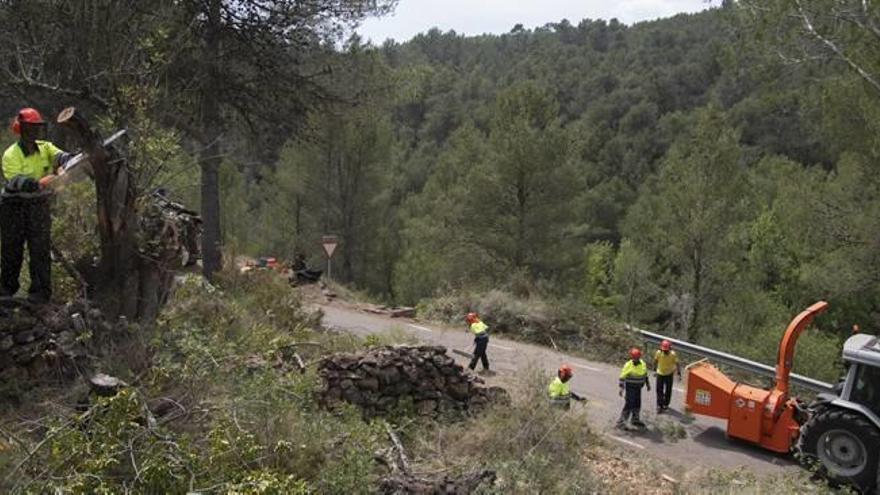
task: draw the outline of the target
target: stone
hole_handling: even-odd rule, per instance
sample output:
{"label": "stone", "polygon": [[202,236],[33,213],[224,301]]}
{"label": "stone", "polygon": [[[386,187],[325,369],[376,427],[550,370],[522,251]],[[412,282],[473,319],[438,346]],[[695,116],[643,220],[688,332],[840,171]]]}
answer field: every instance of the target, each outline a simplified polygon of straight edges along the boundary
{"label": "stone", "polygon": [[382,385],[386,385],[396,383],[399,379],[400,375],[396,367],[386,367],[381,369],[379,374]]}
{"label": "stone", "polygon": [[56,335],[55,339],[58,346],[65,348],[74,345],[76,342],[76,336],[70,331],[62,331]]}
{"label": "stone", "polygon": [[447,392],[453,399],[460,400],[467,400],[469,397],[469,389],[467,384],[458,383],[460,384],[453,384],[447,387]]}
{"label": "stone", "polygon": [[349,379],[345,379],[340,382],[340,387],[344,390],[346,390],[350,389],[354,386],[354,382],[353,381]]}
{"label": "stone", "polygon": [[451,366],[444,366],[439,369],[441,374],[447,377],[450,377],[456,374],[456,370]]}
{"label": "stone", "polygon": [[346,401],[353,404],[358,405],[363,404],[363,396],[360,391],[355,388],[350,388],[348,389],[343,389],[342,394],[342,398]]}
{"label": "stone", "polygon": [[411,382],[416,382],[420,381],[420,371],[417,367],[413,366],[404,366],[401,371],[404,377]]}
{"label": "stone", "polygon": [[375,378],[365,378],[358,381],[358,388],[373,391],[378,391],[379,387],[379,381]]}
{"label": "stone", "polygon": [[18,315],[7,322],[6,327],[9,331],[18,332],[31,329],[36,326],[38,322],[36,318],[29,316],[22,316]]}
{"label": "stone", "polygon": [[386,410],[397,403],[397,398],[386,396],[382,396],[377,402],[375,407]]}
{"label": "stone", "polygon": [[26,344],[34,341],[38,336],[38,332],[32,329],[33,330],[20,331],[14,335],[13,339],[16,344]]}
{"label": "stone", "polygon": [[406,381],[401,381],[396,384],[392,390],[394,394],[398,396],[402,396],[409,395],[413,389],[413,385]]}
{"label": "stone", "polygon": [[12,348],[14,345],[13,335],[8,334],[0,338],[0,351],[5,352]]}

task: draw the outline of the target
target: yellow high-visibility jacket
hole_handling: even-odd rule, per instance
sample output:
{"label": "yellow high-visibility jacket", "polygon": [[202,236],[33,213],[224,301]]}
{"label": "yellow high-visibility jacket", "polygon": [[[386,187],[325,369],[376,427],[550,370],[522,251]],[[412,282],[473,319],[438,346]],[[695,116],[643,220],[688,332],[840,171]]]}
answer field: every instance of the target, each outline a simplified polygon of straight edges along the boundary
{"label": "yellow high-visibility jacket", "polygon": [[4,179],[8,181],[17,176],[22,175],[38,180],[53,173],[58,164],[59,157],[65,153],[49,141],[36,140],[37,151],[26,156],[20,142],[16,142],[7,148],[2,157],[2,171]]}
{"label": "yellow high-visibility jacket", "polygon": [[619,379],[621,386],[627,385],[640,386],[644,385],[647,382],[648,370],[647,366],[643,360],[639,360],[636,364],[633,360],[628,360],[622,368]]}
{"label": "yellow high-visibility jacket", "polygon": [[654,360],[656,364],[656,371],[658,375],[665,376],[672,375],[676,370],[678,362],[678,357],[675,351],[664,352],[661,350],[657,350],[654,356]]}
{"label": "yellow high-visibility jacket", "polygon": [[563,399],[567,400],[571,397],[570,387],[569,383],[563,381],[557,376],[551,383],[548,388],[549,395],[551,399]]}
{"label": "yellow high-visibility jacket", "polygon": [[481,321],[476,321],[470,325],[470,329],[476,337],[488,336],[488,326]]}

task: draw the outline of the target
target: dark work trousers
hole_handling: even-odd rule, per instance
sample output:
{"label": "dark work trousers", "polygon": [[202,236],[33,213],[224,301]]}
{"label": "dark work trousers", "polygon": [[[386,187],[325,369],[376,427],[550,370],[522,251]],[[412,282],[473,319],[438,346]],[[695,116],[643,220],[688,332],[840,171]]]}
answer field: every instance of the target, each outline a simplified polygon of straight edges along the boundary
{"label": "dark work trousers", "polygon": [[668,408],[671,399],[673,384],[673,375],[658,375],[656,377],[656,385],[657,407],[660,408]]}
{"label": "dark work trousers", "polygon": [[29,297],[40,302],[48,302],[51,294],[51,218],[48,198],[21,199],[17,198],[4,198],[0,204],[0,290],[3,296],[14,296],[20,287],[19,278],[25,248],[27,244],[30,258],[29,270],[31,282],[29,290]]}
{"label": "dark work trousers", "polygon": [[468,367],[473,371],[476,367],[478,360],[482,362],[483,369],[489,371],[489,362],[487,356],[487,348],[489,340],[489,336],[484,336],[474,338],[475,348],[474,353],[471,361]]}
{"label": "dark work trousers", "polygon": [[625,386],[625,403],[618,424],[623,425],[627,420],[631,418],[633,423],[640,423],[641,393],[642,384],[633,384],[627,383]]}

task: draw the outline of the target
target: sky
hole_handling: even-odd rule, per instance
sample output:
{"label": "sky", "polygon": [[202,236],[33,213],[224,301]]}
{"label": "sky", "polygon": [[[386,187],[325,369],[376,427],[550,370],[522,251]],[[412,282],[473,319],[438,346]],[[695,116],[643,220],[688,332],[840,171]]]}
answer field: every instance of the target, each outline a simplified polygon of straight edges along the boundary
{"label": "sky", "polygon": [[383,18],[367,19],[356,32],[378,44],[389,38],[399,41],[405,41],[436,26],[444,31],[453,30],[460,34],[475,35],[486,33],[500,34],[508,32],[518,23],[529,29],[566,18],[575,26],[584,18],[597,19],[608,19],[615,18],[627,24],[669,16],[683,12],[698,12],[717,2],[703,0],[400,0],[395,13]]}

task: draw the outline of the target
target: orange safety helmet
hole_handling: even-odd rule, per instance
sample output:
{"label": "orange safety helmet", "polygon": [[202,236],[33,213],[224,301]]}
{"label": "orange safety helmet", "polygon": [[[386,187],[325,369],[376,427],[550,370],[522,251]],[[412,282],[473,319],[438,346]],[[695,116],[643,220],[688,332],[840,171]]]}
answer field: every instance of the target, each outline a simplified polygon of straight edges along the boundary
{"label": "orange safety helmet", "polygon": [[471,312],[467,313],[465,320],[466,319],[467,323],[472,324],[479,320],[477,313],[473,312]]}
{"label": "orange safety helmet", "polygon": [[21,123],[36,124],[46,124],[40,113],[36,109],[27,107],[20,110],[13,121],[11,128],[12,132],[17,135],[21,135]]}
{"label": "orange safety helmet", "polygon": [[573,370],[571,366],[567,364],[562,364],[558,370],[558,375],[560,379],[571,378],[573,375]]}
{"label": "orange safety helmet", "polygon": [[641,358],[642,354],[640,349],[635,347],[630,350],[630,356],[632,360],[638,360]]}
{"label": "orange safety helmet", "polygon": [[664,340],[661,342],[660,349],[663,351],[670,351],[672,346],[670,341],[668,340]]}

